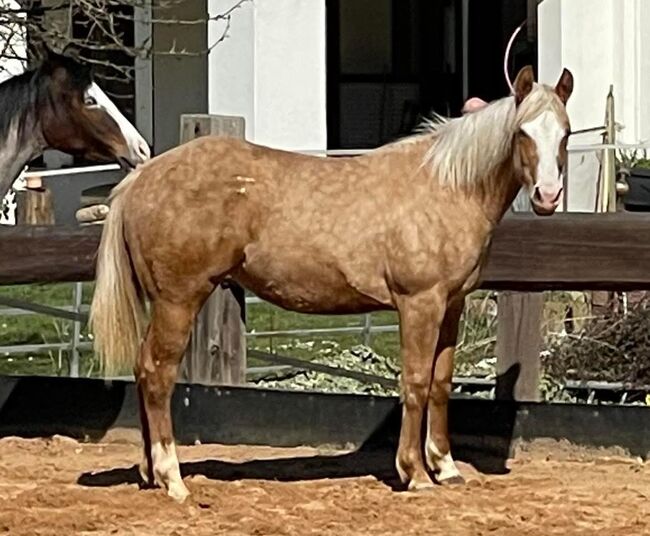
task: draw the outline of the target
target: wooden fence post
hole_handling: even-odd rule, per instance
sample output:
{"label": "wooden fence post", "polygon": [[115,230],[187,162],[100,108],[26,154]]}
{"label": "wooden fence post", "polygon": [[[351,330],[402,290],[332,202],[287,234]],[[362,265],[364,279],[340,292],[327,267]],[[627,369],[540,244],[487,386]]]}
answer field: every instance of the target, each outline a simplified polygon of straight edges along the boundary
{"label": "wooden fence post", "polygon": [[[179,381],[186,383],[198,383],[207,385],[222,384],[234,385],[246,383],[245,302],[244,289],[233,283],[218,286],[198,314],[179,373]],[[180,139],[182,143],[204,135],[223,135],[244,138],[244,119],[240,117],[222,116],[199,114],[183,114],[181,118],[181,126]]]}
{"label": "wooden fence post", "polygon": [[28,189],[17,191],[15,196],[16,208],[15,220],[17,225],[52,225],[55,223],[52,194],[48,189],[43,187],[40,177],[32,177],[28,182]]}
{"label": "wooden fence post", "polygon": [[543,293],[499,292],[497,299],[497,341],[496,345],[497,367],[496,399],[502,400],[539,401],[540,357],[542,342],[541,326],[543,317]]}
{"label": "wooden fence post", "polygon": [[[543,293],[499,292],[497,299],[497,332],[496,351],[497,359],[496,372],[497,376],[495,397],[499,400],[535,401],[540,399],[539,385],[541,372],[540,355],[543,341],[541,332],[544,304]],[[530,212],[532,208],[526,195],[523,191],[514,202],[513,209],[518,212]]]}

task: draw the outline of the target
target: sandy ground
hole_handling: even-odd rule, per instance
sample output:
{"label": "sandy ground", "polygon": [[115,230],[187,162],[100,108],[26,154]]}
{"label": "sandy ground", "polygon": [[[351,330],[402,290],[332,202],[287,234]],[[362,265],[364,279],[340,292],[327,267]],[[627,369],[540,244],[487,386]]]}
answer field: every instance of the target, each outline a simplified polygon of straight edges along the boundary
{"label": "sandy ground", "polygon": [[282,449],[204,445],[179,448],[186,483],[193,495],[184,505],[174,504],[160,489],[140,490],[133,462],[139,459],[139,447],[133,443],[83,444],[66,438],[56,437],[48,440],[0,439],[0,532],[15,535],[176,535],[342,535],[355,534],[390,535],[405,534],[452,535],[575,535],[601,533],[609,536],[650,533],[650,464],[626,457],[589,452],[546,443],[523,451],[507,463],[509,473],[500,475],[482,474],[466,463],[460,466],[469,483],[463,488],[438,488],[420,495],[392,490],[393,475],[391,453],[334,453],[308,449]]}

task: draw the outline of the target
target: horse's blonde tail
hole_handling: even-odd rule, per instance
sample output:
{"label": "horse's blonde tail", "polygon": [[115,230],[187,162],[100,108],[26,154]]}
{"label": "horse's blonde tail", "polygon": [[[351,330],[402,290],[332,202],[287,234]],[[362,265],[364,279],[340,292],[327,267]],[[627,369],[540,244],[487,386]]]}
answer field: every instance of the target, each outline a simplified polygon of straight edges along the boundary
{"label": "horse's blonde tail", "polygon": [[129,177],[125,178],[113,192],[109,213],[104,225],[98,253],[96,269],[96,283],[90,313],[89,323],[94,339],[94,349],[100,360],[104,374],[110,376],[132,371],[143,335],[145,320],[145,310],[142,289],[132,265],[124,234],[124,194],[138,174],[137,170]]}

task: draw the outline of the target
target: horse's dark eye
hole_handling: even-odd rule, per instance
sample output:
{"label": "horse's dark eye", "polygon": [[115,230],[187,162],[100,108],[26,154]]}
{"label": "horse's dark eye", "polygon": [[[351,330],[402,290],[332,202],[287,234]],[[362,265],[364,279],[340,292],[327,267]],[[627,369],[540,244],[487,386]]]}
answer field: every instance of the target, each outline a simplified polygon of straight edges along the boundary
{"label": "horse's dark eye", "polygon": [[97,105],[97,101],[96,100],[93,96],[87,95],[86,95],[84,99],[84,104],[87,106],[92,106]]}

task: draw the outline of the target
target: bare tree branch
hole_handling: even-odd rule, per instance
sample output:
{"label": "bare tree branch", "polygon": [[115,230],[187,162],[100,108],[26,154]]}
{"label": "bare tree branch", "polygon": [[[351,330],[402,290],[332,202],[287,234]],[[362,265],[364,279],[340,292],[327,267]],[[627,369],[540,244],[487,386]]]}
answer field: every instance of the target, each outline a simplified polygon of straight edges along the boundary
{"label": "bare tree branch", "polygon": [[[177,16],[182,10],[172,8],[180,6],[184,0],[5,0],[0,10],[0,59],[27,63],[31,54],[37,52],[42,42],[55,49],[71,47],[74,54],[98,69],[98,76],[116,82],[133,78],[133,58],[145,58],[153,55],[170,56],[200,56],[208,54],[228,37],[231,29],[231,18],[243,5],[254,0],[232,0],[232,4],[219,13],[201,18]],[[137,45],[133,41],[133,25],[144,22],[162,26],[192,27],[196,25],[220,23],[225,26],[218,37],[199,50],[178,44],[175,39],[168,48],[154,50],[149,39],[142,40]],[[143,11],[150,14],[145,21]],[[169,11],[169,16],[165,16],[165,11]],[[0,71],[4,68],[0,61]]]}

